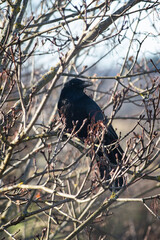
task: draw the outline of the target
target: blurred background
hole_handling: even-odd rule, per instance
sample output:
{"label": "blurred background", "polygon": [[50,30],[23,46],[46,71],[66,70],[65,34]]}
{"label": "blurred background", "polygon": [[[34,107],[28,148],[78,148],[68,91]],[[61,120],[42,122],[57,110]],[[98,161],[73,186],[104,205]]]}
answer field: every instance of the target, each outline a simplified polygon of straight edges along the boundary
{"label": "blurred background", "polygon": [[[126,163],[128,174],[122,166],[120,174],[125,176],[126,181],[124,189],[120,195],[121,201],[116,201],[90,223],[85,226],[73,239],[142,240],[159,239],[160,233],[159,223],[160,212],[159,131],[159,117],[160,41],[160,1],[84,1],[60,0],[40,1],[16,0],[16,1],[0,1],[0,28],[1,32],[0,55],[0,143],[1,173],[0,208],[1,218],[0,223],[1,239],[72,239],[67,237],[108,199],[114,195],[107,189],[101,189],[98,181],[96,164],[94,164],[91,173],[87,176],[88,171],[91,167],[91,160],[88,155],[82,156],[87,147],[76,139],[63,137],[63,127],[57,109],[57,104],[63,84],[72,78],[76,77],[93,82],[93,87],[88,88],[86,93],[93,98],[102,109],[115,128],[121,145],[128,159]],[[70,198],[64,197],[66,193],[73,197],[80,192],[79,198],[82,202],[75,201]],[[53,193],[47,191],[41,186],[51,189]],[[60,191],[64,196],[55,194]],[[15,186],[22,183],[22,188]],[[91,198],[86,202],[82,200]]]}

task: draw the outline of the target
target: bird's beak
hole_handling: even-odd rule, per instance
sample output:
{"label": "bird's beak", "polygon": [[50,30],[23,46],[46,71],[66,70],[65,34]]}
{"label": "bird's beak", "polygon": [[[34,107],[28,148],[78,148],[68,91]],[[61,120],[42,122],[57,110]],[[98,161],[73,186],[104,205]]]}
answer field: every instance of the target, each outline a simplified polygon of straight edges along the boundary
{"label": "bird's beak", "polygon": [[84,89],[85,88],[93,85],[93,83],[88,81],[84,81],[83,84]]}

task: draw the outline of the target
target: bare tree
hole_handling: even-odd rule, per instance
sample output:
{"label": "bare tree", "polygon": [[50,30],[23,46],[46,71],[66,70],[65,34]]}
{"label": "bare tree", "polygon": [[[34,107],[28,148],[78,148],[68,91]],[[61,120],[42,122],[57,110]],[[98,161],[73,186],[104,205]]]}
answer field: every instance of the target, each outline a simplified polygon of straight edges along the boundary
{"label": "bare tree", "polygon": [[[160,41],[159,30],[160,21],[159,17],[160,5],[159,1],[144,1],[138,0],[118,1],[80,1],[62,0],[48,1],[9,0],[0,2],[0,28],[1,32],[0,41],[0,202],[1,221],[0,230],[3,239],[112,239],[156,239],[160,233],[160,229],[153,230],[160,218],[159,207],[160,189],[159,154],[160,150],[159,141],[159,103],[160,99],[159,84],[160,74],[159,53],[155,46]],[[87,91],[101,107],[111,123],[117,128],[118,142],[123,146],[124,154],[121,164],[117,166],[116,170],[108,185],[100,179],[96,164],[95,158],[90,159],[90,154],[96,141],[96,135],[89,143],[85,144],[78,139],[74,131],[70,134],[65,132],[65,127],[62,123],[57,112],[57,103],[62,84],[72,77],[78,77],[93,82],[95,86]],[[150,215],[154,217],[155,225],[145,225],[136,227],[133,221],[129,221],[123,225],[119,221],[128,219],[123,216],[124,212],[129,215],[134,211],[134,206],[144,206]],[[109,191],[109,185],[120,176],[125,176],[125,185],[117,192]],[[133,208],[128,207],[128,201]]]}

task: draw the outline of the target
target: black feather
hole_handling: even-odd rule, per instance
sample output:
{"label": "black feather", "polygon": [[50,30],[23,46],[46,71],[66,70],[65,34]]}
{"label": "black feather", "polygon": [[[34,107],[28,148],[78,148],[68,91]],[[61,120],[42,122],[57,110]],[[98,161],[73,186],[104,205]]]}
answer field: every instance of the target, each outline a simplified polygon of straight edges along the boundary
{"label": "black feather", "polygon": [[[103,139],[103,147],[98,150],[98,160],[97,160],[100,172],[100,178],[110,179],[110,171],[114,169],[114,165],[116,168],[117,162],[121,162],[123,151],[120,145],[117,143],[118,137],[111,124],[107,127],[108,120],[104,115],[100,107],[89,96],[84,93],[84,88],[93,85],[89,82],[83,81],[79,79],[72,79],[64,85],[64,87],[61,92],[58,104],[59,113],[66,125],[66,130],[71,131],[76,124],[75,131],[79,131],[77,133],[78,137],[83,140],[89,138],[90,134],[94,134],[98,126],[102,128],[102,122],[105,128],[106,125],[105,133]],[[121,176],[115,183],[116,187],[123,185],[123,179]],[[106,159],[106,161],[103,160]]]}

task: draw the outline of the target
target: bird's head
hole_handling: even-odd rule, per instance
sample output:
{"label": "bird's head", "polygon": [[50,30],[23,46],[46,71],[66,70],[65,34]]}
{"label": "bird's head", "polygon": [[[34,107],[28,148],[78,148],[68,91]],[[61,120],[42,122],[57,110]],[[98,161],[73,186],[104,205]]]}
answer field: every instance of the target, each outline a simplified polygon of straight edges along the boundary
{"label": "bird's head", "polygon": [[83,81],[77,78],[73,78],[75,79],[72,79],[66,83],[65,82],[64,88],[69,88],[67,89],[72,88],[81,90],[80,89],[82,90],[87,87],[90,86],[94,85],[92,83],[87,81]]}

